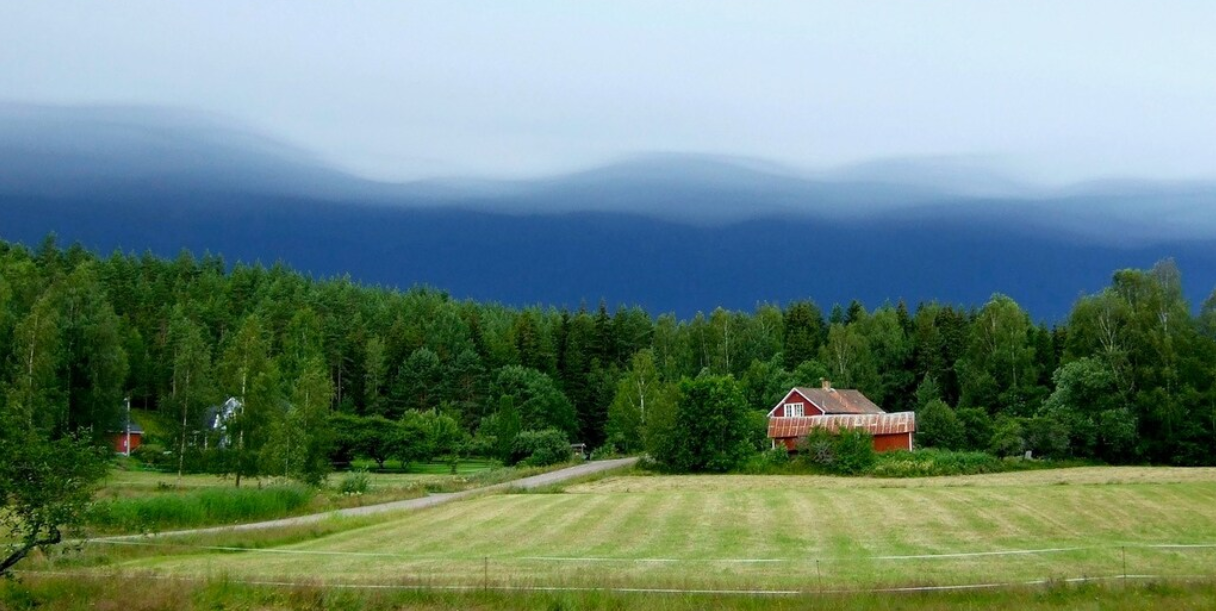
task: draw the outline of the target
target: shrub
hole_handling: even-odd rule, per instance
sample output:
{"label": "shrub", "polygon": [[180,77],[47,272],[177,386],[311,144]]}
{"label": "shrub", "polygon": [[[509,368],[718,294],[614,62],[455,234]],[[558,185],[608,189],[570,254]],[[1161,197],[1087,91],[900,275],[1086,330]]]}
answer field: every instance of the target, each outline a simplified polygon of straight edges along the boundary
{"label": "shrub", "polygon": [[569,461],[571,457],[570,445],[564,433],[556,429],[546,429],[539,431],[522,431],[516,437],[514,447],[514,455],[518,461],[533,466],[545,466]]}
{"label": "shrub", "polygon": [[616,446],[612,441],[608,441],[590,453],[590,460],[604,460],[618,456],[618,451]]}
{"label": "shrub", "polygon": [[149,443],[141,445],[131,451],[131,456],[148,467],[161,470],[166,470],[176,466],[174,460],[172,453],[168,453],[162,445]]}
{"label": "shrub", "polygon": [[867,471],[875,464],[876,454],[873,448],[873,436],[866,431],[857,429],[850,429],[839,432],[836,436],[836,472],[849,475],[857,475]]}
{"label": "shrub", "polygon": [[993,427],[992,420],[986,409],[979,407],[966,407],[957,409],[955,413],[964,430],[964,441],[962,449],[973,451],[981,451],[987,449],[993,436]]}
{"label": "shrub", "polygon": [[1008,417],[1001,417],[994,424],[992,437],[989,446],[992,452],[999,456],[1014,456],[1021,455],[1027,447],[1022,424],[1019,419]]}
{"label": "shrub", "polygon": [[830,473],[846,475],[858,475],[866,472],[874,465],[876,457],[872,437],[867,431],[856,429],[847,429],[834,433],[822,428],[817,427],[798,444],[799,460],[822,469]]}
{"label": "shrub", "polygon": [[338,487],[339,494],[348,495],[361,495],[366,493],[370,487],[370,480],[365,470],[358,470],[350,473],[343,478]]}
{"label": "shrub", "polygon": [[977,474],[1002,472],[1010,469],[1009,464],[986,452],[966,451],[952,451],[940,449],[924,449],[913,451],[899,451],[880,454],[870,472],[875,476],[894,478]]}
{"label": "shrub", "polygon": [[917,443],[921,445],[953,450],[962,447],[966,440],[963,426],[956,414],[947,404],[939,399],[933,399],[917,412]]}

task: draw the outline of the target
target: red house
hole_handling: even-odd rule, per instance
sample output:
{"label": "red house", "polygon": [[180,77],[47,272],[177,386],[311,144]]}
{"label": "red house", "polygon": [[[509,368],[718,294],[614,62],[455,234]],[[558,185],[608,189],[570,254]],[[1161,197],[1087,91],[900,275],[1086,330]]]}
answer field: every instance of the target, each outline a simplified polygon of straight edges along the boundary
{"label": "red house", "polygon": [[911,450],[915,431],[915,412],[887,413],[857,390],[832,388],[830,382],[824,381],[821,388],[794,387],[769,413],[768,435],[775,449],[780,444],[793,452],[799,439],[807,436],[813,428],[820,427],[834,432],[846,428],[866,429],[872,436],[876,452],[902,449]]}

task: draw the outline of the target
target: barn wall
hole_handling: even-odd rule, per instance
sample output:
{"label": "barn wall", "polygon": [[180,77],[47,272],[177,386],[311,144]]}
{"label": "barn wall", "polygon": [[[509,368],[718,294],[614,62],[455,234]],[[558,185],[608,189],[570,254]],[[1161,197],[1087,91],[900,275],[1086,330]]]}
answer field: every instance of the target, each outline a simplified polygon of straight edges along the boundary
{"label": "barn wall", "polygon": [[[112,445],[116,453],[127,453],[125,446],[127,437],[126,433],[114,434],[111,438]],[[130,436],[130,450],[133,451],[141,446],[142,440],[142,434],[133,432]]]}
{"label": "barn wall", "polygon": [[879,452],[898,450],[912,450],[912,437],[911,433],[900,433],[902,434],[882,435],[878,435],[874,436],[873,441],[874,449]]}
{"label": "barn wall", "polygon": [[[873,437],[873,446],[876,452],[883,452],[899,450],[912,450],[912,433],[902,433],[904,434],[878,435]],[[780,438],[775,440],[778,446],[784,445],[788,452],[796,452],[797,446],[798,438]]]}

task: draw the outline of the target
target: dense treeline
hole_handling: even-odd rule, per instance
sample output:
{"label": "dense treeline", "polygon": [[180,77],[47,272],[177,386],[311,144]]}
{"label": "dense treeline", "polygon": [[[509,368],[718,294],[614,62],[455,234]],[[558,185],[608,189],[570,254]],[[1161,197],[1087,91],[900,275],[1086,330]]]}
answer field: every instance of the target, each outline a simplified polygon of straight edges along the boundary
{"label": "dense treeline", "polygon": [[[1067,321],[1054,328],[1035,323],[1012,299],[998,294],[977,310],[927,302],[911,310],[902,303],[868,311],[858,302],[824,312],[810,300],[780,306],[761,303],[752,313],[717,310],[685,321],[633,307],[522,308],[458,300],[428,287],[403,291],[361,286],[346,278],[315,280],[280,266],[228,265],[219,256],[183,253],[173,260],[116,253],[102,259],[78,246],[61,249],[50,238],[36,250],[0,243],[0,380],[6,407],[34,415],[30,424],[55,436],[86,429],[99,438],[121,426],[124,398],[175,423],[172,452],[182,467],[193,448],[214,443],[226,448],[222,470],[235,474],[284,473],[315,477],[337,453],[406,457],[421,442],[517,460],[524,446],[555,432],[571,441],[631,451],[670,445],[671,433],[691,416],[683,404],[708,391],[750,407],[744,426],[748,443],[761,447],[758,418],[793,385],[814,385],[826,377],[838,387],[856,387],[888,411],[918,410],[921,444],[952,448],[1095,458],[1112,462],[1216,464],[1216,294],[1195,315],[1183,297],[1179,273],[1170,260],[1147,270],[1118,270],[1109,289],[1079,299]],[[244,407],[218,439],[206,440],[208,408],[237,396]],[[377,447],[375,430],[403,430],[393,447]]]}

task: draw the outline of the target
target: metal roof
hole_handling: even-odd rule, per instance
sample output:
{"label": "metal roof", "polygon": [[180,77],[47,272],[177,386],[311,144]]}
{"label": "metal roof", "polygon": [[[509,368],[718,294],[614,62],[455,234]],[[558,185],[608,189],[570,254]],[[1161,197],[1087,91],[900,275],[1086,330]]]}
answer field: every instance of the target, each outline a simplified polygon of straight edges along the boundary
{"label": "metal roof", "polygon": [[768,428],[768,437],[776,439],[785,438],[797,438],[807,436],[813,427],[825,428],[833,433],[843,429],[864,429],[873,435],[905,434],[915,432],[915,412],[899,412],[893,413],[859,414],[836,414],[802,417],[774,417],[769,419]]}

